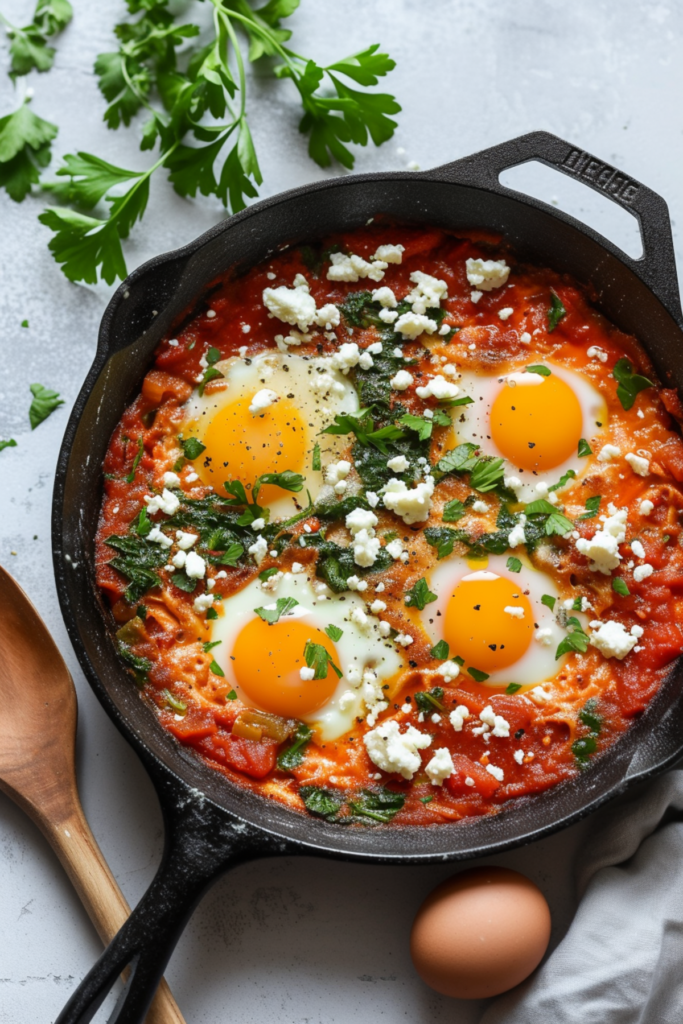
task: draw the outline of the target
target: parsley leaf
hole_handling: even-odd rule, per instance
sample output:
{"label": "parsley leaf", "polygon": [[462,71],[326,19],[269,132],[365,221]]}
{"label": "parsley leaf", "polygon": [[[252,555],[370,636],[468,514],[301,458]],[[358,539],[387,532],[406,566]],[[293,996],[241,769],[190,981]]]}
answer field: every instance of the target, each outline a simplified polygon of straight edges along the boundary
{"label": "parsley leaf", "polygon": [[590,455],[593,453],[591,448],[589,444],[585,438],[581,438],[578,443],[578,457],[585,457]]}
{"label": "parsley leaf", "polygon": [[377,790],[364,790],[353,800],[349,801],[349,805],[354,814],[362,818],[368,818],[379,823],[386,823],[392,820],[403,807],[405,800],[405,793],[384,789]]}
{"label": "parsley leaf", "polygon": [[627,584],[622,578],[616,577],[612,577],[612,588],[618,595],[626,597],[630,595],[630,592]]}
{"label": "parsley leaf", "polygon": [[333,661],[326,648],[319,644],[307,641],[304,650],[304,656],[307,667],[315,669],[313,679],[326,679],[330,666],[340,679],[343,673]]}
{"label": "parsley leaf", "polygon": [[163,689],[162,693],[167,704],[176,714],[185,715],[187,711],[187,704],[172,694],[168,689]]}
{"label": "parsley leaf", "polygon": [[0,118],[0,187],[4,187],[11,199],[20,203],[29,192],[32,185],[38,183],[40,172],[50,161],[50,146],[59,131],[55,125],[39,117],[30,110],[28,102],[24,102],[17,110]]}
{"label": "parsley leaf", "polygon": [[588,736],[582,737],[575,740],[571,745],[571,749],[579,766],[584,767],[588,764],[590,756],[597,750],[597,741],[594,735],[589,734]]}
{"label": "parsley leaf", "polygon": [[578,516],[578,519],[583,520],[593,518],[597,516],[602,498],[600,495],[596,495],[587,499],[585,504],[586,512]]}
{"label": "parsley leaf", "polygon": [[218,663],[214,659],[210,664],[209,669],[212,673],[220,677],[224,677],[225,673]]}
{"label": "parsley leaf", "polygon": [[136,603],[148,590],[158,588],[161,582],[156,570],[166,561],[166,551],[157,544],[150,543],[141,536],[132,533],[125,536],[112,535],[104,542],[118,553],[108,564],[121,573],[129,582],[124,596],[130,604]]}
{"label": "parsley leaf", "polygon": [[0,440],[0,452],[9,447],[17,447],[17,442],[13,439],[6,440]]}
{"label": "parsley leaf", "polygon": [[582,723],[590,728],[592,733],[596,734],[600,734],[602,727],[602,717],[598,712],[598,702],[596,698],[590,698],[586,703],[579,713],[578,717]]}
{"label": "parsley leaf", "polygon": [[303,801],[307,811],[315,816],[322,817],[329,821],[334,820],[344,802],[341,794],[329,789],[309,785],[300,787],[299,794]]}
{"label": "parsley leaf", "polygon": [[134,481],[136,472],[142,458],[144,451],[144,444],[142,434],[137,441],[137,451],[133,461],[132,468],[128,475],[124,478],[127,483],[131,483]]}
{"label": "parsley leaf", "polygon": [[317,442],[314,446],[312,458],[312,469],[314,472],[321,471],[321,453],[320,446]]}
{"label": "parsley leaf", "polygon": [[222,379],[225,375],[215,367],[210,365],[205,370],[200,384],[198,390],[199,395],[203,396],[207,384],[213,380],[218,379]]}
{"label": "parsley leaf", "polygon": [[444,474],[462,472],[471,470],[478,460],[474,456],[474,452],[478,451],[478,446],[470,442],[465,442],[448,452],[441,458],[436,467],[439,472]]}
{"label": "parsley leaf", "polygon": [[183,451],[184,457],[189,461],[193,461],[199,457],[205,450],[205,445],[200,442],[196,437],[190,437],[186,439],[179,438],[179,442]]}
{"label": "parsley leaf", "polygon": [[444,527],[427,527],[423,532],[428,544],[436,549],[438,561],[452,553],[456,541],[465,541],[469,538],[464,531],[458,531]]}
{"label": "parsley leaf", "polygon": [[343,630],[334,624],[330,624],[325,628],[325,632],[328,637],[336,643],[343,635]]}
{"label": "parsley leaf", "polygon": [[281,751],[277,758],[277,766],[283,771],[290,771],[302,764],[304,759],[304,751],[312,736],[312,730],[305,723],[300,723],[294,736],[293,744]]}
{"label": "parsley leaf", "polygon": [[414,700],[419,711],[425,713],[431,713],[435,711],[442,712],[445,710],[442,700],[444,695],[444,691],[442,687],[437,686],[428,691],[419,691],[414,693]]}
{"label": "parsley leaf", "polygon": [[453,499],[444,506],[442,517],[445,522],[456,522],[464,516],[466,512],[465,505],[459,499]]}
{"label": "parsley leaf", "polygon": [[29,419],[32,431],[34,429],[54,412],[64,401],[60,398],[58,393],[47,388],[40,384],[36,383],[30,385],[30,390],[33,396],[34,396],[29,409]]}
{"label": "parsley leaf", "polygon": [[537,365],[531,365],[526,367],[526,372],[534,373],[542,376],[547,377],[551,375],[551,370],[547,367],[538,363]]}
{"label": "parsley leaf", "polygon": [[490,675],[476,668],[472,667],[468,667],[467,670],[468,674],[477,682],[484,682]]}
{"label": "parsley leaf", "polygon": [[565,536],[573,530],[573,524],[571,520],[558,511],[556,507],[544,499],[539,499],[527,505],[524,510],[526,515],[539,515],[546,516],[545,523],[545,534],[548,536],[556,535]]}
{"label": "parsley leaf", "polygon": [[510,695],[517,693],[521,688],[521,684],[513,683],[507,685],[505,690],[505,694]]}
{"label": "parsley leaf", "polygon": [[541,599],[541,603],[546,606],[552,611],[554,608],[557,600],[554,596],[543,594]]}
{"label": "parsley leaf", "polygon": [[503,481],[504,475],[504,460],[501,458],[480,458],[472,468],[470,474],[470,485],[475,489],[482,493],[486,493],[493,490]]}
{"label": "parsley leaf", "polygon": [[617,383],[617,395],[624,410],[629,410],[633,405],[638,394],[642,391],[654,386],[650,380],[635,372],[631,362],[626,358],[620,358],[613,368],[613,376]]}
{"label": "parsley leaf", "polygon": [[508,569],[512,572],[519,573],[522,568],[522,563],[520,559],[514,556],[510,556],[507,560],[506,564]]}
{"label": "parsley leaf", "polygon": [[555,291],[551,287],[550,291],[551,299],[551,305],[548,311],[548,333],[552,332],[567,312],[561,300]]}
{"label": "parsley leaf", "polygon": [[274,608],[259,607],[254,609],[261,619],[267,623],[272,625],[278,622],[282,616],[286,614],[300,603],[294,598],[278,598]]}
{"label": "parsley leaf", "polygon": [[588,635],[584,632],[579,620],[572,616],[567,621],[567,625],[573,627],[571,632],[568,633],[558,646],[555,657],[556,661],[566,653],[573,652],[585,653],[588,647],[589,641]]}
{"label": "parsley leaf", "polygon": [[47,44],[47,39],[63,30],[72,18],[73,10],[68,0],[38,0],[31,23],[21,29],[9,24],[5,18],[1,19],[7,24],[7,34],[10,40],[11,77],[24,76],[34,69],[40,72],[45,72],[51,68],[54,60],[55,49]]}
{"label": "parsley leaf", "polygon": [[437,600],[437,595],[430,591],[425,578],[423,577],[414,584],[412,588],[407,591],[405,595],[405,604],[416,607],[420,610],[423,610],[427,604]]}
{"label": "parsley leaf", "polygon": [[562,476],[559,481],[548,488],[549,492],[554,492],[560,489],[567,484],[570,479],[576,479],[576,472],[572,469],[568,469]]}
{"label": "parsley leaf", "polygon": [[448,660],[449,656],[449,644],[444,640],[440,640],[430,651],[431,656],[436,659]]}

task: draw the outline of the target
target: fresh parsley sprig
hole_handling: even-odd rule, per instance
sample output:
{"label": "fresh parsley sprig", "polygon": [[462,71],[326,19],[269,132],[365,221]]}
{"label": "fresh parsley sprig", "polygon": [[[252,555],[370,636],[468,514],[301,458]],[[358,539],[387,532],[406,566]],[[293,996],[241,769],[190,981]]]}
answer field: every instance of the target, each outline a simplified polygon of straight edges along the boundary
{"label": "fresh parsley sprig", "polygon": [[15,26],[0,12],[0,19],[5,25],[10,44],[9,48],[11,65],[10,76],[14,78],[28,74],[33,69],[43,73],[52,67],[56,50],[48,44],[47,40],[62,31],[70,21],[73,15],[71,4],[66,0],[38,0],[31,23],[22,28]]}
{"label": "fresh parsley sprig", "polygon": [[172,12],[168,0],[129,3],[130,17],[115,27],[119,49],[99,55],[95,63],[100,89],[108,104],[103,118],[112,130],[128,124],[142,110],[149,114],[141,133],[140,150],[158,150],[152,166],[140,171],[116,167],[85,151],[67,155],[57,177],[68,179],[47,186],[64,205],[47,208],[39,219],[54,232],[50,248],[69,280],[94,283],[99,276],[110,284],[127,274],[121,243],[146,211],[151,177],[163,167],[176,192],[181,196],[214,195],[233,213],[244,208],[263,181],[247,117],[247,64],[266,58],[275,59],[274,76],[293,82],[304,110],[298,129],[309,137],[309,155],[323,168],[334,159],[351,169],[355,159],[348,145],[380,145],[392,136],[397,123],[389,117],[401,109],[393,96],[369,90],[396,65],[376,44],[325,67],[285,46],[292,34],[281,23],[297,9],[299,0],[273,0],[254,10],[246,0],[210,0],[213,13],[212,36],[206,45],[199,40],[199,26]]}

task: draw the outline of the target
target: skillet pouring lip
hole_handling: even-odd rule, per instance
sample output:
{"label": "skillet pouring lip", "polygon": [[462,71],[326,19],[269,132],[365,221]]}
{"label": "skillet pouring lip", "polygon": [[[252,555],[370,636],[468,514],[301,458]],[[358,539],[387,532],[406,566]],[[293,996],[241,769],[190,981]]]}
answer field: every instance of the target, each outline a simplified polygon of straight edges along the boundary
{"label": "skillet pouring lip", "polygon": [[309,185],[263,200],[211,229],[182,248],[154,258],[130,274],[113,295],[101,322],[96,356],[71,413],[60,452],[55,481],[52,519],[53,557],[59,600],[67,630],[86,677],[111,719],[140,756],[157,787],[165,814],[172,815],[174,801],[193,799],[209,803],[229,821],[258,830],[275,849],[388,863],[412,863],[473,858],[529,843],[580,820],[634,782],[651,777],[673,764],[683,752],[682,664],[680,658],[642,716],[582,774],[543,793],[511,801],[495,814],[458,822],[418,827],[345,828],[308,817],[234,785],[179,745],[155,720],[116,657],[93,571],[93,542],[101,497],[101,459],[116,421],[138,386],[158,342],[215,277],[232,266],[246,268],[286,244],[357,226],[379,211],[400,220],[454,228],[481,227],[502,233],[515,251],[596,285],[608,318],[639,337],[667,386],[683,386],[683,362],[678,356],[683,338],[675,268],[664,250],[671,230],[664,202],[637,182],[642,198],[655,198],[636,209],[645,238],[664,239],[652,258],[634,262],[609,241],[565,213],[497,184],[498,171],[528,159],[540,159],[562,170],[572,146],[546,133],[532,133],[461,161],[424,173],[398,172],[349,176]]}

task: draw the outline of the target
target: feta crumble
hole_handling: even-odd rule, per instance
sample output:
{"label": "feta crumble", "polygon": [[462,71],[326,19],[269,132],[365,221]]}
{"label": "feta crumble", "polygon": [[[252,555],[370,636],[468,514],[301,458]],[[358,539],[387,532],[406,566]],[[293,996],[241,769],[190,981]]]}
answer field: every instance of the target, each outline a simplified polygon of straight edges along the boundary
{"label": "feta crumble", "polygon": [[409,460],[403,455],[398,455],[387,461],[387,467],[393,471],[399,473],[405,472],[409,466]]}
{"label": "feta crumble", "polygon": [[164,473],[163,480],[164,487],[168,488],[173,487],[179,487],[181,483],[180,478],[175,472],[168,471]]}
{"label": "feta crumble", "polygon": [[613,444],[607,443],[601,449],[597,457],[598,462],[609,462],[621,456],[621,450]]}
{"label": "feta crumble", "polygon": [[513,307],[505,307],[500,309],[498,313],[500,320],[505,321],[514,313]]}
{"label": "feta crumble", "polygon": [[382,724],[365,735],[363,741],[371,761],[383,771],[399,774],[409,782],[421,765],[421,759],[418,751],[430,747],[433,738],[410,725],[404,733],[400,733],[398,721],[393,720]]}
{"label": "feta crumble", "polygon": [[648,563],[637,566],[633,571],[633,577],[636,582],[641,582],[653,574],[654,570],[652,565]]}
{"label": "feta crumble", "polygon": [[403,254],[405,247],[400,244],[383,244],[378,247],[373,257],[374,260],[379,260],[389,264],[401,264]]}
{"label": "feta crumble", "polygon": [[431,500],[435,487],[434,477],[427,476],[424,481],[419,482],[413,489],[408,488],[404,482],[395,478],[391,478],[383,490],[383,501],[385,508],[394,512],[401,517],[406,525],[410,525],[428,520],[431,508]]}
{"label": "feta crumble", "polygon": [[412,375],[406,370],[400,369],[390,381],[391,387],[395,390],[404,391],[413,383],[414,379]]}
{"label": "feta crumble", "polygon": [[502,782],[504,779],[504,774],[503,769],[492,764],[486,764],[486,771],[495,778],[498,782]]}
{"label": "feta crumble", "polygon": [[249,406],[249,411],[252,416],[260,415],[268,408],[279,400],[279,396],[275,391],[265,388],[258,391],[253,397]]}
{"label": "feta crumble", "polygon": [[622,623],[611,620],[602,621],[595,620],[590,623],[591,631],[589,643],[595,647],[607,658],[615,657],[619,660],[623,660],[636,644],[638,637],[628,632],[626,628]]}
{"label": "feta crumble", "polygon": [[164,488],[161,495],[157,495],[153,497],[149,496],[145,497],[146,506],[148,514],[151,515],[159,511],[161,511],[170,516],[176,513],[180,505],[180,500],[175,494],[166,488]]}
{"label": "feta crumble", "polygon": [[475,288],[487,292],[503,286],[508,280],[510,269],[504,261],[497,261],[468,258],[466,262],[467,281]]}
{"label": "feta crumble", "polygon": [[214,603],[214,595],[209,593],[200,595],[194,599],[193,606],[195,612],[200,613],[206,612]]}
{"label": "feta crumble", "polygon": [[447,380],[440,374],[429,380],[425,386],[417,386],[416,393],[420,398],[425,399],[433,397],[440,401],[454,399],[458,394],[460,389],[456,384]]}
{"label": "feta crumble", "polygon": [[449,720],[455,732],[462,732],[464,722],[470,718],[470,713],[468,709],[465,705],[459,705],[449,714]]}
{"label": "feta crumble", "polygon": [[625,531],[627,519],[627,509],[617,510],[612,504],[608,508],[612,514],[608,517],[601,517],[603,521],[602,529],[597,531],[591,539],[579,538],[576,542],[577,551],[592,560],[589,567],[591,571],[599,572],[605,575],[609,575],[613,569],[617,568],[622,559],[618,551],[619,544],[625,540]]}
{"label": "feta crumble", "polygon": [[186,555],[185,566],[185,570],[186,574],[189,578],[200,579],[204,578],[206,570],[206,563],[204,559],[194,551],[190,550]]}
{"label": "feta crumble", "polygon": [[356,255],[347,255],[340,253],[332,253],[330,257],[331,264],[327,271],[326,278],[331,281],[346,282],[356,282],[363,277],[378,282],[382,280],[388,264],[387,261],[377,259],[373,262],[369,262]]}
{"label": "feta crumble", "polygon": [[509,614],[511,617],[520,619],[524,618],[524,610],[522,607],[514,606],[504,606],[504,613]]}
{"label": "feta crumble", "polygon": [[427,308],[438,308],[442,299],[448,298],[446,282],[421,271],[414,271],[410,276],[410,280],[415,286],[406,297],[406,301],[412,304],[413,312],[419,315],[424,314]]}
{"label": "feta crumble", "polygon": [[650,499],[645,499],[640,503],[639,510],[641,515],[646,516],[650,515],[654,508],[654,504]]}
{"label": "feta crumble", "polygon": [[293,288],[289,288],[283,285],[276,288],[265,288],[262,294],[262,299],[266,308],[272,316],[287,324],[298,327],[300,331],[306,332],[315,321],[317,312],[314,298],[309,293],[307,283]]}
{"label": "feta crumble", "polygon": [[599,361],[603,363],[607,362],[608,355],[606,351],[599,346],[590,346],[587,351],[587,355],[590,359]]}
{"label": "feta crumble", "polygon": [[449,660],[442,663],[436,671],[442,676],[445,682],[451,682],[456,678],[457,678],[460,672],[460,667],[455,661]]}
{"label": "feta crumble", "polygon": [[435,321],[426,315],[410,311],[401,315],[395,322],[395,330],[401,333],[403,337],[413,340],[418,337],[423,333],[432,334],[436,331],[437,325]]}
{"label": "feta crumble", "polygon": [[642,477],[648,476],[650,472],[650,460],[634,453],[627,453],[624,460],[630,465],[634,473]]}
{"label": "feta crumble", "polygon": [[436,750],[431,759],[425,767],[425,771],[431,781],[431,785],[442,786],[444,780],[451,776],[454,770],[454,766],[450,752],[447,748],[443,747]]}

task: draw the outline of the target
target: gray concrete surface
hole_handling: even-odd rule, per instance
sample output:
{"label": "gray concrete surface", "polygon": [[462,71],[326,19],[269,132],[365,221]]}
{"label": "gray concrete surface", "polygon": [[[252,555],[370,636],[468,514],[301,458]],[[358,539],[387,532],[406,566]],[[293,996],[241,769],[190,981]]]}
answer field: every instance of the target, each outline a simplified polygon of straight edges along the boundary
{"label": "gray concrete surface", "polygon": [[[299,50],[327,62],[379,40],[399,62],[389,85],[404,107],[395,139],[380,149],[358,152],[357,170],[402,169],[412,160],[428,168],[532,129],[549,129],[612,162],[663,194],[670,206],[679,251],[683,141],[679,99],[683,85],[683,5],[635,0],[507,0],[377,0],[373,3],[305,0],[293,20]],[[480,1019],[481,1005],[443,999],[423,986],[411,968],[406,944],[413,915],[427,891],[453,871],[450,867],[378,868],[339,863],[284,859],[244,866],[223,879],[196,912],[173,958],[167,975],[189,1023],[331,1024],[405,1021],[470,1023]],[[18,206],[0,195],[0,437],[15,436],[19,447],[0,453],[0,562],[14,573],[45,617],[73,671],[80,700],[79,777],[85,813],[130,903],[136,903],[154,874],[161,848],[161,821],[152,788],[138,762],[102,711],[79,672],[61,621],[51,572],[49,524],[54,465],[67,416],[94,353],[97,329],[110,289],[73,286],[63,277],[47,251],[48,232],[35,220],[44,203],[38,195]],[[59,865],[33,825],[0,793],[0,1024],[50,1022],[100,951],[98,940]],[[91,69],[96,53],[112,48],[110,29],[124,9],[117,0],[75,1],[75,20],[60,40],[54,70],[47,76],[30,75],[36,112],[60,125],[55,155],[84,148],[124,166],[144,167],[133,132],[109,132],[102,122],[103,105]],[[308,158],[296,127],[299,114],[291,86],[260,79],[252,82],[252,127],[265,178],[263,196],[325,175]],[[148,214],[126,247],[129,268],[193,237],[224,216],[216,200],[182,201],[161,180],[154,185]],[[574,908],[572,865],[583,825],[495,860],[520,869],[537,881],[551,902],[555,943],[567,927]],[[599,196],[550,172],[528,168],[515,181],[599,227],[627,250],[638,244],[632,218],[606,206]],[[35,380],[60,391],[67,403],[33,434],[28,428],[29,384]],[[2,9],[15,23],[29,20],[32,1],[6,0]],[[15,103],[0,52],[0,117]]]}

